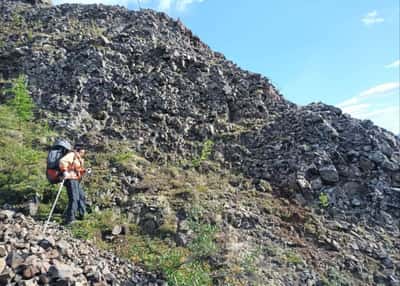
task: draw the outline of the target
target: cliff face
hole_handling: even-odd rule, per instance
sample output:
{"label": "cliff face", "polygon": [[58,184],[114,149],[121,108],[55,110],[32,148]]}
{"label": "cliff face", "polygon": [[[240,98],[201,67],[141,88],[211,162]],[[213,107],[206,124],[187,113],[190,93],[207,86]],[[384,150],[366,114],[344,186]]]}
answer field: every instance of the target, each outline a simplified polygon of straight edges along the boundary
{"label": "cliff face", "polygon": [[[94,150],[102,152],[112,149],[114,142],[119,142],[142,155],[148,160],[161,165],[188,159],[200,152],[203,142],[212,141],[211,161],[220,168],[243,176],[250,187],[232,183],[237,190],[254,188],[261,194],[267,192],[289,212],[280,227],[290,230],[273,234],[268,229],[276,214],[261,208],[257,203],[241,198],[236,205],[230,194],[222,193],[227,205],[223,213],[223,225],[233,227],[240,243],[240,233],[246,233],[254,243],[287,243],[295,238],[300,240],[308,264],[299,270],[267,261],[268,253],[263,253],[259,258],[259,268],[276,269],[292,273],[286,282],[263,270],[262,277],[266,279],[271,276],[278,285],[315,285],[322,270],[316,261],[320,254],[324,262],[332,260],[353,279],[352,283],[362,285],[377,283],[398,286],[399,270],[400,168],[400,142],[398,137],[368,121],[360,121],[342,113],[340,109],[320,103],[300,107],[286,100],[267,78],[241,69],[218,53],[214,52],[180,22],[150,10],[131,11],[118,7],[98,5],[70,5],[50,6],[38,1],[33,6],[27,1],[3,1],[1,6],[0,61],[0,74],[5,81],[21,74],[26,74],[32,97],[39,108],[37,117],[47,120],[54,129],[68,137],[85,141]],[[127,188],[140,193],[143,189],[143,177],[121,170]],[[354,234],[354,227],[360,224],[367,229],[363,234]],[[388,237],[391,243],[382,242],[381,231]]]}

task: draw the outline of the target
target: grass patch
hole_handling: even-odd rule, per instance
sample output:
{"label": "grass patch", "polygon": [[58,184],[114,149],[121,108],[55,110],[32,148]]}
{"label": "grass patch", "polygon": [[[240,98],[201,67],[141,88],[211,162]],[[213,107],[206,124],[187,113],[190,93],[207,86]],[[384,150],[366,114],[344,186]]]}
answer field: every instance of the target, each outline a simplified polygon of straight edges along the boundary
{"label": "grass patch", "polygon": [[325,277],[321,280],[321,285],[326,286],[349,286],[354,285],[349,278],[347,274],[342,272],[335,268],[330,268],[327,272]]}
{"label": "grass patch", "polygon": [[189,247],[177,247],[171,242],[160,239],[162,238],[142,234],[137,226],[133,224],[129,224],[129,234],[121,236],[114,240],[107,242],[102,239],[102,234],[111,230],[114,225],[119,224],[127,224],[126,218],[113,214],[111,210],[90,214],[82,221],[77,221],[72,224],[70,228],[74,236],[81,239],[92,240],[99,247],[103,249],[112,250],[119,256],[127,258],[151,271],[160,271],[164,273],[169,285],[177,285],[195,286],[212,285],[210,265],[203,258],[216,250],[216,245],[212,242],[216,229],[207,225],[193,222],[192,226],[196,236]]}
{"label": "grass patch", "polygon": [[74,236],[81,239],[89,240],[89,239],[97,241],[102,241],[102,233],[106,231],[110,231],[114,225],[119,223],[123,223],[123,219],[113,214],[112,210],[108,210],[98,213],[94,213],[87,215],[85,219],[81,221],[75,221],[71,226],[71,230]]}
{"label": "grass patch", "polygon": [[288,263],[293,264],[299,264],[303,263],[303,261],[301,257],[298,254],[291,250],[288,250],[283,253],[284,260]]}

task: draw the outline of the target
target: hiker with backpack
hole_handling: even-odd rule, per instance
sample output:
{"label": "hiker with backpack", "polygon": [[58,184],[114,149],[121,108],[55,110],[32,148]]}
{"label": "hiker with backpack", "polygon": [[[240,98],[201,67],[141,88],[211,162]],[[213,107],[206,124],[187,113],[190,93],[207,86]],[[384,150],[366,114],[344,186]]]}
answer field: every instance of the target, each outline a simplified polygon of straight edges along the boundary
{"label": "hiker with backpack", "polygon": [[50,182],[54,184],[62,182],[66,187],[69,201],[65,217],[65,223],[69,224],[74,221],[77,213],[78,213],[81,218],[86,214],[86,208],[85,195],[80,183],[81,180],[86,171],[84,167],[84,160],[85,150],[82,144],[76,144],[73,149],[72,146],[68,141],[62,139],[58,139],[52,147],[49,153],[47,161],[47,176]]}
{"label": "hiker with backpack", "polygon": [[81,218],[86,214],[86,208],[85,195],[81,186],[80,181],[85,173],[84,164],[84,160],[85,150],[81,144],[76,144],[73,150],[69,152],[63,157],[60,160],[59,164],[59,168],[62,173],[62,176],[65,181],[64,185],[66,186],[69,200],[68,205],[66,212],[66,224],[69,224],[75,220],[76,213],[78,213]]}

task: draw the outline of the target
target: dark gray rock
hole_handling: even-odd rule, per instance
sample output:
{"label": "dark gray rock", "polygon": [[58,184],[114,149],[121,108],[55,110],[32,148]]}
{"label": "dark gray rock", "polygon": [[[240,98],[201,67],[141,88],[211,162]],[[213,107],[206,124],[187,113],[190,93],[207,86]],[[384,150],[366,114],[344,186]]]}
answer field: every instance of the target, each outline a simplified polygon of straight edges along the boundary
{"label": "dark gray rock", "polygon": [[23,262],[24,262],[24,258],[19,254],[15,251],[13,251],[9,253],[6,259],[6,264],[14,270],[15,270],[21,266],[22,266]]}
{"label": "dark gray rock", "polygon": [[329,184],[338,182],[339,180],[339,176],[337,171],[334,165],[330,165],[328,166],[324,166],[319,169],[319,172],[323,181]]}
{"label": "dark gray rock", "polygon": [[369,159],[374,162],[378,164],[382,164],[386,159],[387,161],[387,157],[381,152],[379,151],[375,151],[373,152],[369,155]]}
{"label": "dark gray rock", "polygon": [[38,244],[40,244],[38,245],[45,249],[52,248],[55,246],[55,242],[53,238],[49,237],[46,238],[41,240],[40,240]]}
{"label": "dark gray rock", "polygon": [[58,280],[60,279],[65,280],[70,280],[70,281],[74,280],[74,269],[70,266],[66,264],[56,261],[55,260],[54,265],[50,266],[50,267],[48,271],[48,275],[53,279]]}

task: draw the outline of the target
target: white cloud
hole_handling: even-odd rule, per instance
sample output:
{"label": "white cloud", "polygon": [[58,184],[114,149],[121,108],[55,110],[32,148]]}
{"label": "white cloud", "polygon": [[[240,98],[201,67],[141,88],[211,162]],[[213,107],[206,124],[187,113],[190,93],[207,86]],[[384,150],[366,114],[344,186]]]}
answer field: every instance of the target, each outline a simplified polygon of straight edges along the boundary
{"label": "white cloud", "polygon": [[398,61],[395,61],[387,65],[385,65],[385,68],[396,68],[400,67],[400,60],[396,60]]}
{"label": "white cloud", "polygon": [[366,103],[360,103],[362,104],[358,104],[346,106],[342,107],[343,112],[347,113],[352,114],[352,115],[357,117],[359,115],[363,114],[370,106],[370,104]]}
{"label": "white cloud", "polygon": [[178,11],[185,11],[188,5],[195,3],[200,3],[204,1],[205,0],[176,0],[176,7]]}
{"label": "white cloud", "polygon": [[158,9],[162,11],[166,11],[170,10],[171,6],[173,0],[160,0],[158,5]]}
{"label": "white cloud", "polygon": [[385,128],[386,129],[391,131],[396,134],[400,134],[400,108],[398,104],[397,106],[389,107],[384,107],[376,109],[374,112],[368,113],[364,117],[367,118],[371,120],[377,125]]}
{"label": "white cloud", "polygon": [[398,82],[388,82],[370,88],[359,93],[358,95],[344,101],[336,105],[340,108],[344,109],[355,105],[360,103],[365,97],[375,97],[384,96],[397,93],[395,91],[399,91],[400,83]]}
{"label": "white cloud", "polygon": [[360,97],[374,96],[379,95],[383,95],[394,92],[394,91],[398,90],[400,86],[400,82],[389,82],[387,83],[381,84],[368,89],[360,93]]}
{"label": "white cloud", "polygon": [[358,103],[358,96],[354,97],[353,97],[342,102],[336,105],[339,106],[337,107],[343,108],[347,106],[350,106]]}
{"label": "white cloud", "polygon": [[196,3],[200,3],[204,1],[205,0],[159,0],[158,9],[162,11],[168,11],[172,9],[176,9],[177,11],[182,12],[186,10],[189,5]]}
{"label": "white cloud", "polygon": [[391,107],[387,107],[375,110],[364,114],[364,117],[368,118],[369,117],[373,117],[379,115],[391,113],[395,112],[400,109],[398,108],[400,107],[393,106]]}
{"label": "white cloud", "polygon": [[381,126],[397,134],[400,133],[400,82],[387,82],[367,89],[352,97],[336,105],[343,110],[343,112],[348,113],[354,117],[361,119],[370,119],[376,124]]}
{"label": "white cloud", "polygon": [[384,22],[384,18],[378,16],[378,14],[376,10],[375,10],[368,13],[364,16],[363,16],[361,20],[364,24],[368,26],[371,25]]}

